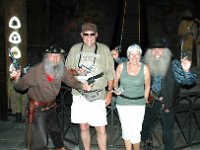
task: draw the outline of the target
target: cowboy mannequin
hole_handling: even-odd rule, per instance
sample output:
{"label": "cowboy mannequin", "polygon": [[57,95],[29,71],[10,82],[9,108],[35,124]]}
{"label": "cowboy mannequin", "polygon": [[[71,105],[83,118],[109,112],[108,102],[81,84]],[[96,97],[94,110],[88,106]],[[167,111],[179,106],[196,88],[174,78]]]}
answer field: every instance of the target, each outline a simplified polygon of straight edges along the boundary
{"label": "cowboy mannequin", "polygon": [[163,136],[164,150],[174,150],[173,132],[174,118],[173,105],[173,101],[177,98],[179,91],[179,84],[188,85],[194,84],[196,81],[196,75],[190,72],[191,62],[187,57],[182,58],[181,61],[175,60],[177,59],[172,60],[172,54],[167,45],[166,39],[159,37],[151,37],[149,47],[144,56],[145,64],[148,64],[151,74],[151,92],[155,101],[152,107],[146,106],[146,110],[144,119],[143,124],[143,128],[141,134],[142,140],[144,143],[145,150],[149,150],[153,149],[153,144],[151,132],[151,128],[154,122],[159,115],[162,121],[163,129]]}
{"label": "cowboy mannequin", "polygon": [[52,45],[46,49],[43,61],[30,68],[27,74],[20,78],[21,72],[20,70],[11,70],[10,76],[13,80],[13,85],[16,90],[23,91],[28,89],[29,103],[29,108],[28,112],[29,112],[27,121],[28,127],[28,133],[27,137],[28,145],[28,149],[35,150],[48,150],[47,141],[47,133],[49,133],[52,140],[54,146],[56,150],[65,150],[63,140],[62,142],[60,127],[57,116],[56,111],[56,105],[55,100],[60,90],[61,86],[61,82],[63,82],[69,86],[78,89],[89,91],[91,88],[88,84],[84,84],[77,80],[72,76],[68,74],[67,69],[64,65],[63,58],[64,60],[63,53],[65,51],[56,45]]}

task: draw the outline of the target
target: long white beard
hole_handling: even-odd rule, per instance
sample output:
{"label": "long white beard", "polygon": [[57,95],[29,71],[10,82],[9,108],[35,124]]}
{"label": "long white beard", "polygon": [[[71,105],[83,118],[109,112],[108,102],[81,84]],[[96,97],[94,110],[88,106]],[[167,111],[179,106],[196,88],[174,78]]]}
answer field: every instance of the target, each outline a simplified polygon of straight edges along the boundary
{"label": "long white beard", "polygon": [[64,71],[64,62],[62,61],[56,65],[53,65],[53,63],[49,61],[48,60],[45,56],[43,60],[44,64],[44,68],[46,73],[53,76],[55,79],[61,79],[63,75]]}
{"label": "long white beard", "polygon": [[170,62],[171,62],[172,53],[171,52],[168,48],[165,48],[163,52],[163,53],[159,59],[154,58],[151,52],[151,48],[150,50],[149,48],[145,54],[144,58],[145,60],[145,64],[147,64],[150,69],[151,74],[160,75],[162,78],[165,77],[166,74],[168,70]]}

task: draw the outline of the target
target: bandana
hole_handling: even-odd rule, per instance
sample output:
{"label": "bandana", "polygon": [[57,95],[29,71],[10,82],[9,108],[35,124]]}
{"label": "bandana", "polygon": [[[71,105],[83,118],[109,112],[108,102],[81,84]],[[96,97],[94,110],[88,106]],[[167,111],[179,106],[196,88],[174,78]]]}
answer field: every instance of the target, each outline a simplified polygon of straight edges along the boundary
{"label": "bandana", "polygon": [[52,82],[54,78],[52,75],[47,75],[47,78],[48,82]]}

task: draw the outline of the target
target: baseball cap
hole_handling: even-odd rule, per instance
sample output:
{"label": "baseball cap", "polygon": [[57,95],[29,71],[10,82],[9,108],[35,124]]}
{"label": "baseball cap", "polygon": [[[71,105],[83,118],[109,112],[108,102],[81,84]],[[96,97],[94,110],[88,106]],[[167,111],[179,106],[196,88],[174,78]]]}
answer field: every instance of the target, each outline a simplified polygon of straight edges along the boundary
{"label": "baseball cap", "polygon": [[85,22],[82,26],[82,32],[88,31],[92,31],[96,33],[97,32],[97,28],[96,24],[88,22],[86,24]]}

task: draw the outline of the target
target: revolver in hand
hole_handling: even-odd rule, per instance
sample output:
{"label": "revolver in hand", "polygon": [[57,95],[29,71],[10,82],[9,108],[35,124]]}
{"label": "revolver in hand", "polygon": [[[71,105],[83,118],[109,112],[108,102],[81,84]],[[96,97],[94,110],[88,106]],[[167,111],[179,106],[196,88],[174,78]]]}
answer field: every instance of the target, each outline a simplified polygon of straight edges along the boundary
{"label": "revolver in hand", "polygon": [[91,77],[86,80],[87,81],[89,85],[95,82],[95,80],[103,76],[104,74],[102,71],[101,73]]}
{"label": "revolver in hand", "polygon": [[8,50],[9,56],[12,62],[13,66],[16,70],[19,70],[20,68],[19,62],[18,61],[14,56],[10,49],[8,47]]}

